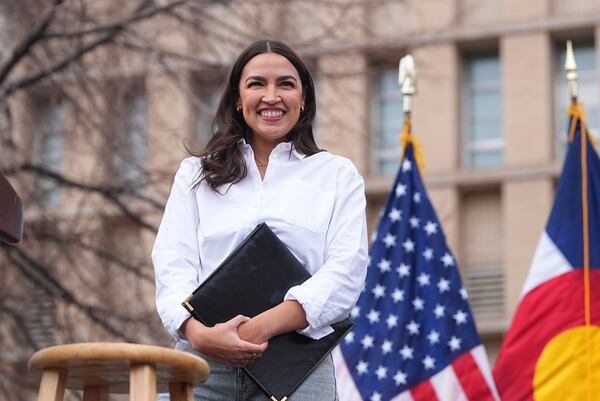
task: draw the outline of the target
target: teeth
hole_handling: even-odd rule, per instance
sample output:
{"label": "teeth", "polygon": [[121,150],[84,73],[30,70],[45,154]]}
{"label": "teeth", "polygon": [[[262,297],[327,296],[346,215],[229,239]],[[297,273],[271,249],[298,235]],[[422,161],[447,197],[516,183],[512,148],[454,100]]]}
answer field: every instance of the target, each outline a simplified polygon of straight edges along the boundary
{"label": "teeth", "polygon": [[262,111],[261,112],[261,116],[269,118],[281,117],[283,115],[283,111],[277,110],[278,111],[264,110]]}

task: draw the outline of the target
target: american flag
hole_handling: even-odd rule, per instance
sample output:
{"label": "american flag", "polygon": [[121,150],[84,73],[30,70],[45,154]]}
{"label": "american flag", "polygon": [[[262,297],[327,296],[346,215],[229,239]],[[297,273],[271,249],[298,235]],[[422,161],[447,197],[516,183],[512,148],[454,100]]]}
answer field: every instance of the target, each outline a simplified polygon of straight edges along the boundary
{"label": "american flag", "polygon": [[379,226],[372,240],[366,284],[357,304],[350,314],[357,326],[347,336],[335,354],[340,401],[498,400],[485,353],[475,326],[466,291],[462,285],[455,259],[448,247],[438,219],[428,197],[415,160],[413,145],[409,142],[391,193],[384,208]]}

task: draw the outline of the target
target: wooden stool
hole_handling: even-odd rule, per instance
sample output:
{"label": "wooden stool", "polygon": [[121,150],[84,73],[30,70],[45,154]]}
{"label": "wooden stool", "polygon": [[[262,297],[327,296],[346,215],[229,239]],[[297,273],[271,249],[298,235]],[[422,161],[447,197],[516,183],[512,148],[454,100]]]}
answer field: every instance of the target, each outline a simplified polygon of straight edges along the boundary
{"label": "wooden stool", "polygon": [[29,360],[29,370],[41,371],[41,378],[38,401],[62,401],[65,389],[83,390],[83,401],[107,401],[109,393],[130,393],[130,401],[156,401],[157,393],[169,391],[172,401],[193,401],[193,385],[204,383],[209,375],[209,366],[203,359],[185,352],[162,347],[127,343],[80,343],[55,346],[38,351]]}

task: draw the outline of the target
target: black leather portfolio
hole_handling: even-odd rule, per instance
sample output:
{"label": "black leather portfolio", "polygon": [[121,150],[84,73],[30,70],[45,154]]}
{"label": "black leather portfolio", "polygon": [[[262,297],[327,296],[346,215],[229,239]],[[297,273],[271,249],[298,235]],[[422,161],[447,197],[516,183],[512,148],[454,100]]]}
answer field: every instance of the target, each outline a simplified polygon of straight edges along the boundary
{"label": "black leather portfolio", "polygon": [[[254,229],[244,241],[226,259],[183,303],[192,316],[208,327],[227,321],[239,314],[252,317],[282,302],[285,295],[290,287],[303,283],[311,275],[266,224],[262,223]],[[289,396],[340,341],[353,325],[352,321],[347,318],[333,325],[334,332],[319,340],[315,340],[294,332],[284,334],[270,339],[268,347],[260,358],[246,366],[244,370],[261,388],[270,400],[277,401],[294,400]]]}

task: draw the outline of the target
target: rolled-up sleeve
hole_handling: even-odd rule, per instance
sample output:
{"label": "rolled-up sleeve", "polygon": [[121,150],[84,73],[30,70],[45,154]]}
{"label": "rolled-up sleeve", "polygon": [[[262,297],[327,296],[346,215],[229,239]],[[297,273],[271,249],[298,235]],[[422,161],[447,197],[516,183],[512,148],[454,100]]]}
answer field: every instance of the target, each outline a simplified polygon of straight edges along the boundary
{"label": "rolled-up sleeve", "polygon": [[326,236],[326,244],[324,264],[313,276],[301,285],[292,287],[285,296],[285,300],[295,300],[303,306],[309,326],[298,332],[312,338],[319,339],[332,332],[331,324],[344,319],[355,304],[363,287],[366,275],[368,247],[366,220],[366,204],[364,182],[350,161],[346,162],[339,168],[336,183],[336,193],[333,210]]}
{"label": "rolled-up sleeve", "polygon": [[157,310],[162,321],[169,334],[176,340],[182,339],[179,329],[182,324],[190,315],[181,304],[197,287],[200,267],[200,260],[198,244],[198,233],[199,219],[196,199],[191,187],[199,168],[199,160],[194,158],[188,158],[182,162],[175,176],[174,181],[152,251],[152,259],[155,271],[156,299]]}

